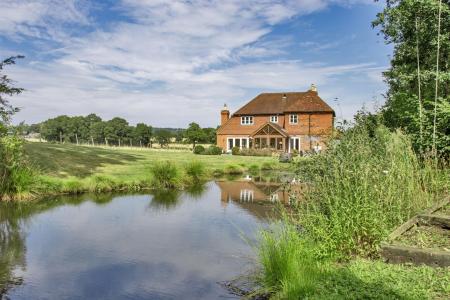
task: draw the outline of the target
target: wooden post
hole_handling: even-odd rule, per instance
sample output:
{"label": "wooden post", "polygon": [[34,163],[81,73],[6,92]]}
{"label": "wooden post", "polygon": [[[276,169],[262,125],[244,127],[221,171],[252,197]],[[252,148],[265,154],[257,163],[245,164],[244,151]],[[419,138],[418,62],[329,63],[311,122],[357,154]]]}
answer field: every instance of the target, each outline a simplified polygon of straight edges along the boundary
{"label": "wooden post", "polygon": [[75,134],[76,140],[76,144],[79,145],[78,136],[76,132]]}

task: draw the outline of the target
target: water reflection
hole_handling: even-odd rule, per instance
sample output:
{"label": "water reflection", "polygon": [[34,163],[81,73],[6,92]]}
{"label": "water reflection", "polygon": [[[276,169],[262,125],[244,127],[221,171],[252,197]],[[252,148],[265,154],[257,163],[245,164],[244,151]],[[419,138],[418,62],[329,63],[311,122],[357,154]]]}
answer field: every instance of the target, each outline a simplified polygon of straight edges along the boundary
{"label": "water reflection", "polygon": [[[183,192],[173,191],[161,191],[149,194],[108,194],[61,197],[29,203],[0,203],[0,298],[21,299],[39,298],[46,299],[175,299],[212,299],[231,296],[216,283],[227,280],[245,272],[252,264],[253,250],[242,238],[242,233],[249,239],[254,238],[256,230],[265,224],[272,208],[271,203],[285,200],[286,190],[280,189],[284,184],[256,177],[251,180],[239,180],[235,182],[219,181],[195,187]],[[264,200],[264,206],[257,203]]]}

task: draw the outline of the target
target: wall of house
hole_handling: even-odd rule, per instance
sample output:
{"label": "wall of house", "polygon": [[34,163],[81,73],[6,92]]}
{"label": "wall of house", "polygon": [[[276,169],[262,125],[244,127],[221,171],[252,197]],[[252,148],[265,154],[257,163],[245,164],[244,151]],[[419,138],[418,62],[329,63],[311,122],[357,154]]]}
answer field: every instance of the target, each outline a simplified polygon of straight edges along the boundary
{"label": "wall of house", "polygon": [[[289,114],[278,116],[278,125],[285,128],[290,136],[296,136],[300,137],[301,150],[310,150],[315,146],[321,146],[322,149],[325,149],[325,144],[326,136],[332,135],[334,116],[330,113],[316,113],[310,114],[302,113],[298,113],[298,124],[289,124]],[[266,115],[262,116],[254,116],[254,125],[241,125],[241,116],[235,116],[230,119],[223,128],[220,129],[217,135],[217,145],[223,149],[227,149],[227,137],[246,137],[254,132],[264,124],[270,121],[270,115]],[[311,142],[308,136],[312,136]]]}

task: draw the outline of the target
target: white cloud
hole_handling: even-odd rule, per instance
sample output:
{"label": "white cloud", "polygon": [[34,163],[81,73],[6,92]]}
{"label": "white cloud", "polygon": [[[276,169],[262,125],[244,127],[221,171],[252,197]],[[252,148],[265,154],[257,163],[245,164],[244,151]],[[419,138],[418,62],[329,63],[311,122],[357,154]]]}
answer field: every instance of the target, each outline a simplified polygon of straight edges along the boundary
{"label": "white cloud", "polygon": [[370,83],[375,76],[372,64],[352,64],[328,66],[323,64],[313,64],[291,59],[282,60],[286,49],[292,42],[289,37],[267,38],[275,25],[285,22],[294,16],[311,13],[325,8],[328,4],[325,0],[247,1],[205,1],[123,0],[114,10],[131,19],[118,21],[81,36],[73,36],[67,24],[88,25],[95,21],[90,20],[88,7],[77,0],[48,1],[14,1],[5,6],[10,15],[6,20],[1,21],[6,12],[0,12],[0,34],[13,37],[18,33],[24,36],[47,38],[57,42],[59,47],[55,50],[59,57],[48,61],[33,61],[26,65],[11,68],[11,76],[28,90],[14,100],[24,109],[15,119],[35,122],[60,114],[84,114],[95,112],[108,119],[119,114],[133,122],[143,121],[158,126],[184,126],[193,119],[205,126],[215,126],[218,122],[218,110],[225,101],[235,109],[258,92],[274,90],[304,90],[313,82],[326,88],[323,95],[332,95],[332,87],[339,89],[339,76],[355,74]]}

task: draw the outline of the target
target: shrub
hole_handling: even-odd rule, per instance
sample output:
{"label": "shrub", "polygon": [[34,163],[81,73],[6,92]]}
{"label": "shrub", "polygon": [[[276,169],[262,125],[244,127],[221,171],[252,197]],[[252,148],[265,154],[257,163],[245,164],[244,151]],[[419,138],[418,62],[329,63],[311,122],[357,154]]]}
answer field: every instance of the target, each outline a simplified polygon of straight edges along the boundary
{"label": "shrub", "polygon": [[232,175],[239,175],[243,174],[243,171],[241,167],[236,165],[227,165],[225,168],[225,174]]}
{"label": "shrub", "polygon": [[239,155],[239,154],[241,150],[239,147],[233,147],[232,150],[232,155]]}
{"label": "shrub", "polygon": [[206,170],[205,164],[197,161],[192,161],[185,165],[185,171],[187,176],[188,176],[192,183],[196,184],[201,182],[205,179],[207,171]]}
{"label": "shrub", "polygon": [[14,195],[26,192],[34,182],[35,175],[33,171],[29,166],[24,154],[23,147],[24,140],[14,136],[0,137],[0,199],[4,197],[14,197]]}
{"label": "shrub", "polygon": [[193,150],[193,153],[196,154],[204,154],[205,150],[205,148],[201,145],[196,145]]}
{"label": "shrub", "polygon": [[264,171],[271,170],[275,169],[275,166],[273,162],[264,162],[261,166],[261,170],[266,170]]}
{"label": "shrub", "polygon": [[209,147],[204,153],[204,154],[209,155],[221,155],[222,153],[222,148],[221,148],[213,145]]}
{"label": "shrub", "polygon": [[252,165],[248,168],[248,172],[252,174],[255,174],[259,172],[260,171],[260,167],[258,165],[254,164]]}
{"label": "shrub", "polygon": [[172,189],[178,187],[180,182],[180,173],[178,167],[169,161],[162,162],[157,162],[151,166],[150,171],[152,175],[152,183],[156,188],[167,189]]}
{"label": "shrub", "polygon": [[272,151],[269,149],[259,149],[247,148],[243,148],[239,153],[239,155],[246,156],[268,156],[268,157],[272,156]]}

